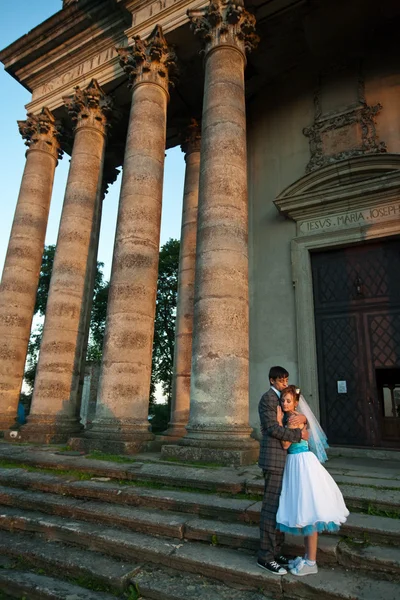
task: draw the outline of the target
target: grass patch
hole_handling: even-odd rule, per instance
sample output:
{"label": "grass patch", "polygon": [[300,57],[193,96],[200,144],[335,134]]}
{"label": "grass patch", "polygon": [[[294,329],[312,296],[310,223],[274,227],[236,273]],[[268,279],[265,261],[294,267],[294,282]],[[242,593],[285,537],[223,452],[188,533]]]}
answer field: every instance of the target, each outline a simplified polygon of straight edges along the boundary
{"label": "grass patch", "polygon": [[221,463],[213,462],[204,462],[198,461],[188,462],[184,462],[180,459],[176,457],[167,457],[163,458],[163,462],[169,462],[178,463],[183,466],[187,466],[201,468],[208,468],[213,469],[220,468],[226,466]]}
{"label": "grass patch", "polygon": [[123,596],[128,600],[139,600],[141,596],[140,597],[140,592],[138,586],[135,584],[131,584],[128,588],[127,595]]}
{"label": "grass patch", "polygon": [[218,538],[216,534],[213,534],[211,537],[211,542],[212,546],[217,546],[218,544]]}
{"label": "grass patch", "polygon": [[81,575],[73,578],[68,577],[68,581],[83,588],[93,591],[99,592],[114,593],[115,589],[111,586],[100,582],[92,577],[85,575]]}
{"label": "grass patch", "polygon": [[136,462],[136,459],[127,456],[121,455],[117,455],[104,453],[100,451],[93,451],[93,452],[85,456],[85,458],[90,459],[113,462],[118,463],[125,463]]}
{"label": "grass patch", "polygon": [[143,488],[164,490],[173,491],[179,491],[193,493],[197,494],[201,493],[208,494],[214,494],[216,491],[208,490],[204,490],[200,488],[185,486],[173,486],[166,484],[153,481],[145,480],[118,480],[118,484],[122,486],[128,486],[139,487]]}
{"label": "grass patch", "polygon": [[33,465],[11,461],[3,460],[0,459],[0,468],[11,469],[16,468],[25,470],[29,472],[36,472],[44,474],[55,474],[74,478],[80,480],[90,480],[96,474],[83,472],[78,470],[70,469],[62,470],[64,469],[55,469],[51,468],[37,467]]}
{"label": "grass patch", "polygon": [[353,487],[357,487],[368,488],[380,491],[384,490],[393,491],[400,491],[400,482],[399,480],[399,484],[397,487],[389,486],[382,486],[359,483],[354,483],[344,482],[337,480],[335,480],[338,485],[347,485]]}
{"label": "grass patch", "polygon": [[392,511],[393,510],[388,510],[380,509],[371,504],[368,504],[368,507],[362,511],[360,512],[363,512],[369,515],[387,517],[393,519],[400,519],[400,511],[396,510]]}
{"label": "grass patch", "polygon": [[363,534],[362,539],[356,538],[350,537],[352,536],[342,536],[342,540],[349,546],[351,546],[357,548],[364,548],[370,545],[370,541],[369,536],[367,532],[363,532]]}

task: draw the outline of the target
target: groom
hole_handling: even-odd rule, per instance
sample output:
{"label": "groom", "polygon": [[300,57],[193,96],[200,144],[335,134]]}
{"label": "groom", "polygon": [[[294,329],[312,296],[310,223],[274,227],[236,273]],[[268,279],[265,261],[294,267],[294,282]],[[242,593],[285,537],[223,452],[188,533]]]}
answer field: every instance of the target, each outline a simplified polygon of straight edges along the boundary
{"label": "groom", "polygon": [[[279,425],[277,421],[277,409],[281,391],[287,387],[289,374],[283,367],[277,366],[271,368],[269,374],[270,388],[261,398],[259,405],[259,413],[261,425],[262,439],[260,447],[259,466],[263,471],[265,479],[265,483],[260,522],[260,548],[258,554],[258,566],[267,570],[276,575],[282,575],[286,574],[289,559],[281,554],[281,547],[284,537],[282,533],[276,530],[276,517],[282,485],[282,481],[287,451],[282,448],[281,441],[298,442],[302,439],[308,440],[309,435],[307,429],[290,429]],[[298,427],[308,421],[303,415],[297,415],[290,418],[291,426]]]}

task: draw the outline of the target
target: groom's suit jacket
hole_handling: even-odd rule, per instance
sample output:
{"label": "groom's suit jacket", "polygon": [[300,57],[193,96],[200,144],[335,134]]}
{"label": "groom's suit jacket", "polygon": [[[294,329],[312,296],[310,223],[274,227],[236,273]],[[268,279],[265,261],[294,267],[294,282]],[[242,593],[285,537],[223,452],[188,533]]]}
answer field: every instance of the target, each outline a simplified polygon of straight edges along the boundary
{"label": "groom's suit jacket", "polygon": [[282,427],[277,423],[277,408],[279,404],[279,397],[271,387],[261,398],[259,405],[259,413],[261,425],[262,438],[260,446],[259,467],[264,471],[283,472],[285,464],[287,452],[281,445],[281,441],[299,442],[301,439],[301,430]]}

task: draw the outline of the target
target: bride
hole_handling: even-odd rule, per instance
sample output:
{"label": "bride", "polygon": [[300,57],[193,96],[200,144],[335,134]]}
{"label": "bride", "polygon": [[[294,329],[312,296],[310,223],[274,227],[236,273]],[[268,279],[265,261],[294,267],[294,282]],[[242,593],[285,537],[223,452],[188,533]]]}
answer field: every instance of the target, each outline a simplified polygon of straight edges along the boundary
{"label": "bride", "polygon": [[282,406],[277,408],[277,420],[280,425],[288,426],[288,419],[298,411],[306,416],[310,434],[309,442],[303,440],[297,443],[281,442],[283,447],[288,450],[277,516],[277,529],[284,532],[305,536],[305,556],[297,558],[289,563],[290,572],[299,577],[319,572],[316,561],[318,533],[324,531],[334,532],[339,530],[341,524],[345,522],[349,514],[342,495],[335,481],[320,463],[328,459],[325,450],[328,446],[326,436],[304,398],[300,394],[300,390],[291,384],[281,392],[280,402]]}

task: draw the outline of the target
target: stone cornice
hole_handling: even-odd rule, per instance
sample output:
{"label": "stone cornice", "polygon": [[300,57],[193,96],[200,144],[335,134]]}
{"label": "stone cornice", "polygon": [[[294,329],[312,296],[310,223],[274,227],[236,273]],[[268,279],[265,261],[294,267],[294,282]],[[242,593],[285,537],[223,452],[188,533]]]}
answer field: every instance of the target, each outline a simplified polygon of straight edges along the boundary
{"label": "stone cornice", "polygon": [[[37,92],[41,85],[47,84],[55,78],[62,76],[64,72],[70,72],[74,65],[78,67],[89,57],[96,57],[106,48],[123,44],[123,31],[129,22],[126,11],[117,5],[116,0],[88,0],[83,3],[72,4],[57,13],[27,34],[0,52],[0,59],[4,64],[7,71],[30,91],[36,92],[36,100],[40,95],[43,99],[41,104],[48,104],[44,100],[45,95]],[[39,110],[35,105],[34,110]],[[70,84],[69,89],[74,86]]]}
{"label": "stone cornice", "polygon": [[17,73],[27,65],[31,65],[39,58],[45,56],[46,60],[52,50],[59,51],[60,47],[78,34],[85,36],[88,29],[92,26],[94,21],[98,21],[102,17],[110,16],[110,6],[114,4],[114,0],[88,0],[85,4],[83,12],[79,4],[74,4],[58,12],[4,49],[0,53],[0,61],[4,63],[6,70],[12,75],[18,78]]}
{"label": "stone cornice", "polygon": [[278,196],[274,202],[279,211],[286,216],[296,221],[312,218],[336,212],[349,210],[349,206],[353,210],[385,201],[400,193],[400,154],[378,154],[376,155],[363,156],[341,161],[324,167],[308,174],[288,187]]}
{"label": "stone cornice", "polygon": [[162,27],[165,34],[188,22],[187,11],[193,8],[198,9],[208,5],[209,0],[154,0],[150,2],[147,0],[117,0],[117,2],[123,2],[126,7],[132,14],[132,23],[130,28],[125,30],[128,41],[132,41],[137,34],[143,37],[147,37],[158,23]]}

